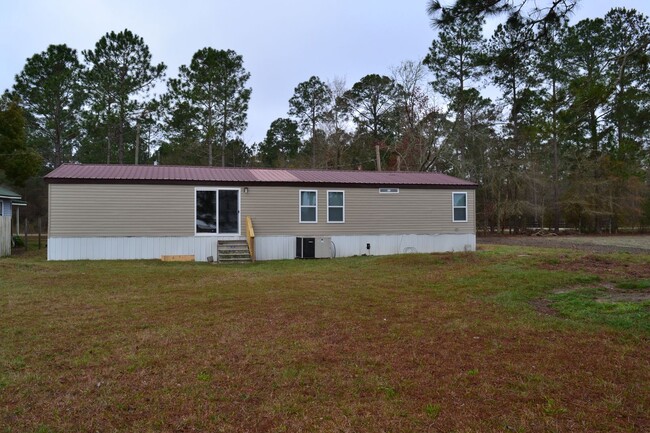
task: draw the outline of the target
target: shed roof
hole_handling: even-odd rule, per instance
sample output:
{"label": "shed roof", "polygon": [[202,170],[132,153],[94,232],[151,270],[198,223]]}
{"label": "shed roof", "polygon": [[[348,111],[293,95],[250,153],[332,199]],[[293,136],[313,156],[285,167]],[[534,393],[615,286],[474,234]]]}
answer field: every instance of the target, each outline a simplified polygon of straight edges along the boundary
{"label": "shed roof", "polygon": [[254,184],[273,185],[319,185],[380,186],[450,187],[476,188],[477,184],[440,173],[422,172],[394,172],[285,169],[201,167],[193,166],[177,166],[74,164],[64,164],[45,176],[45,180],[50,183],[127,183],[184,184],[229,184],[250,185]]}
{"label": "shed roof", "polygon": [[21,199],[21,195],[5,187],[0,186],[0,198],[6,199],[17,200]]}

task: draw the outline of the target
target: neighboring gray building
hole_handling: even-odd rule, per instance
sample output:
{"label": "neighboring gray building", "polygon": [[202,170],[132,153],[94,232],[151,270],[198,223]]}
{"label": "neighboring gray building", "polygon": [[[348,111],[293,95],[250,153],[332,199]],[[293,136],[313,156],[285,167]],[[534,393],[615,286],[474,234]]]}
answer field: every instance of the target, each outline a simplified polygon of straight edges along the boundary
{"label": "neighboring gray building", "polygon": [[152,259],[167,255],[193,255],[198,262],[217,256],[217,241],[247,239],[246,217],[250,217],[255,235],[254,249],[257,260],[290,259],[303,253],[300,237],[321,246],[317,255],[341,257],[366,254],[379,255],[415,252],[472,251],[476,247],[475,183],[435,173],[300,170],[163,166],[87,165],[64,164],[45,177],[49,190],[48,260],[101,259]]}
{"label": "neighboring gray building", "polygon": [[11,233],[11,224],[13,207],[17,206],[21,206],[25,204],[20,195],[4,187],[0,187],[0,257],[11,255],[11,242],[12,238]]}

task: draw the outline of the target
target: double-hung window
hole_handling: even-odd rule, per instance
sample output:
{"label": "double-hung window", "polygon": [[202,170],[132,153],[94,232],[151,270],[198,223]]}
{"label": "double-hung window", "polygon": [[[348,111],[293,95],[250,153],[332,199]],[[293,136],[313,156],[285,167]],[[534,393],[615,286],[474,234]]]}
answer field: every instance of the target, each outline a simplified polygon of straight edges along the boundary
{"label": "double-hung window", "polygon": [[317,223],[317,191],[313,190],[300,190],[299,194],[300,194],[300,210],[299,219],[300,223]]}
{"label": "double-hung window", "polygon": [[327,220],[328,223],[345,223],[344,191],[328,191],[327,204],[328,209]]}
{"label": "double-hung window", "polygon": [[453,222],[468,222],[467,203],[467,192],[453,192],[452,195],[452,202]]}

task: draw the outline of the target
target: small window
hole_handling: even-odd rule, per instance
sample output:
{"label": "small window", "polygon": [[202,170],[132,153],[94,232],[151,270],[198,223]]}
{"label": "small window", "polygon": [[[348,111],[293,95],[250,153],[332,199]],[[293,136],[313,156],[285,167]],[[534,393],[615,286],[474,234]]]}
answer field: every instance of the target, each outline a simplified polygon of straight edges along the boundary
{"label": "small window", "polygon": [[4,205],[4,201],[2,200],[0,200],[0,216],[3,216]]}
{"label": "small window", "polygon": [[398,194],[399,192],[399,188],[379,188],[379,193],[382,194]]}
{"label": "small window", "polygon": [[328,198],[327,202],[328,210],[328,223],[344,223],[344,191],[328,191]]}
{"label": "small window", "polygon": [[452,194],[453,221],[454,222],[467,222],[467,192],[456,192]]}
{"label": "small window", "polygon": [[307,190],[300,190],[300,223],[317,223],[317,191]]}

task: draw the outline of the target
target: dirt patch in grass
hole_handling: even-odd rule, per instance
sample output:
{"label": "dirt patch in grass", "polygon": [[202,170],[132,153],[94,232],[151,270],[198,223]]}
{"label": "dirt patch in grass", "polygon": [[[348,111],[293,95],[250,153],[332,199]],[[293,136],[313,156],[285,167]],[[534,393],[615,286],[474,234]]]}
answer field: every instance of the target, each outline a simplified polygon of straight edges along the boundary
{"label": "dirt patch in grass", "polygon": [[608,291],[602,296],[596,299],[597,302],[641,302],[650,301],[650,292],[633,292],[617,290],[615,291]]}
{"label": "dirt patch in grass", "polygon": [[531,306],[539,313],[543,315],[555,316],[559,313],[552,306],[551,300],[545,299],[535,299],[530,302]]}
{"label": "dirt patch in grass", "polygon": [[559,254],[550,259],[542,260],[539,266],[544,269],[559,271],[579,272],[583,273],[596,275],[605,279],[619,279],[623,278],[632,279],[650,278],[650,264],[642,262],[623,262],[613,257],[609,257],[595,254],[591,254],[576,256]]}

